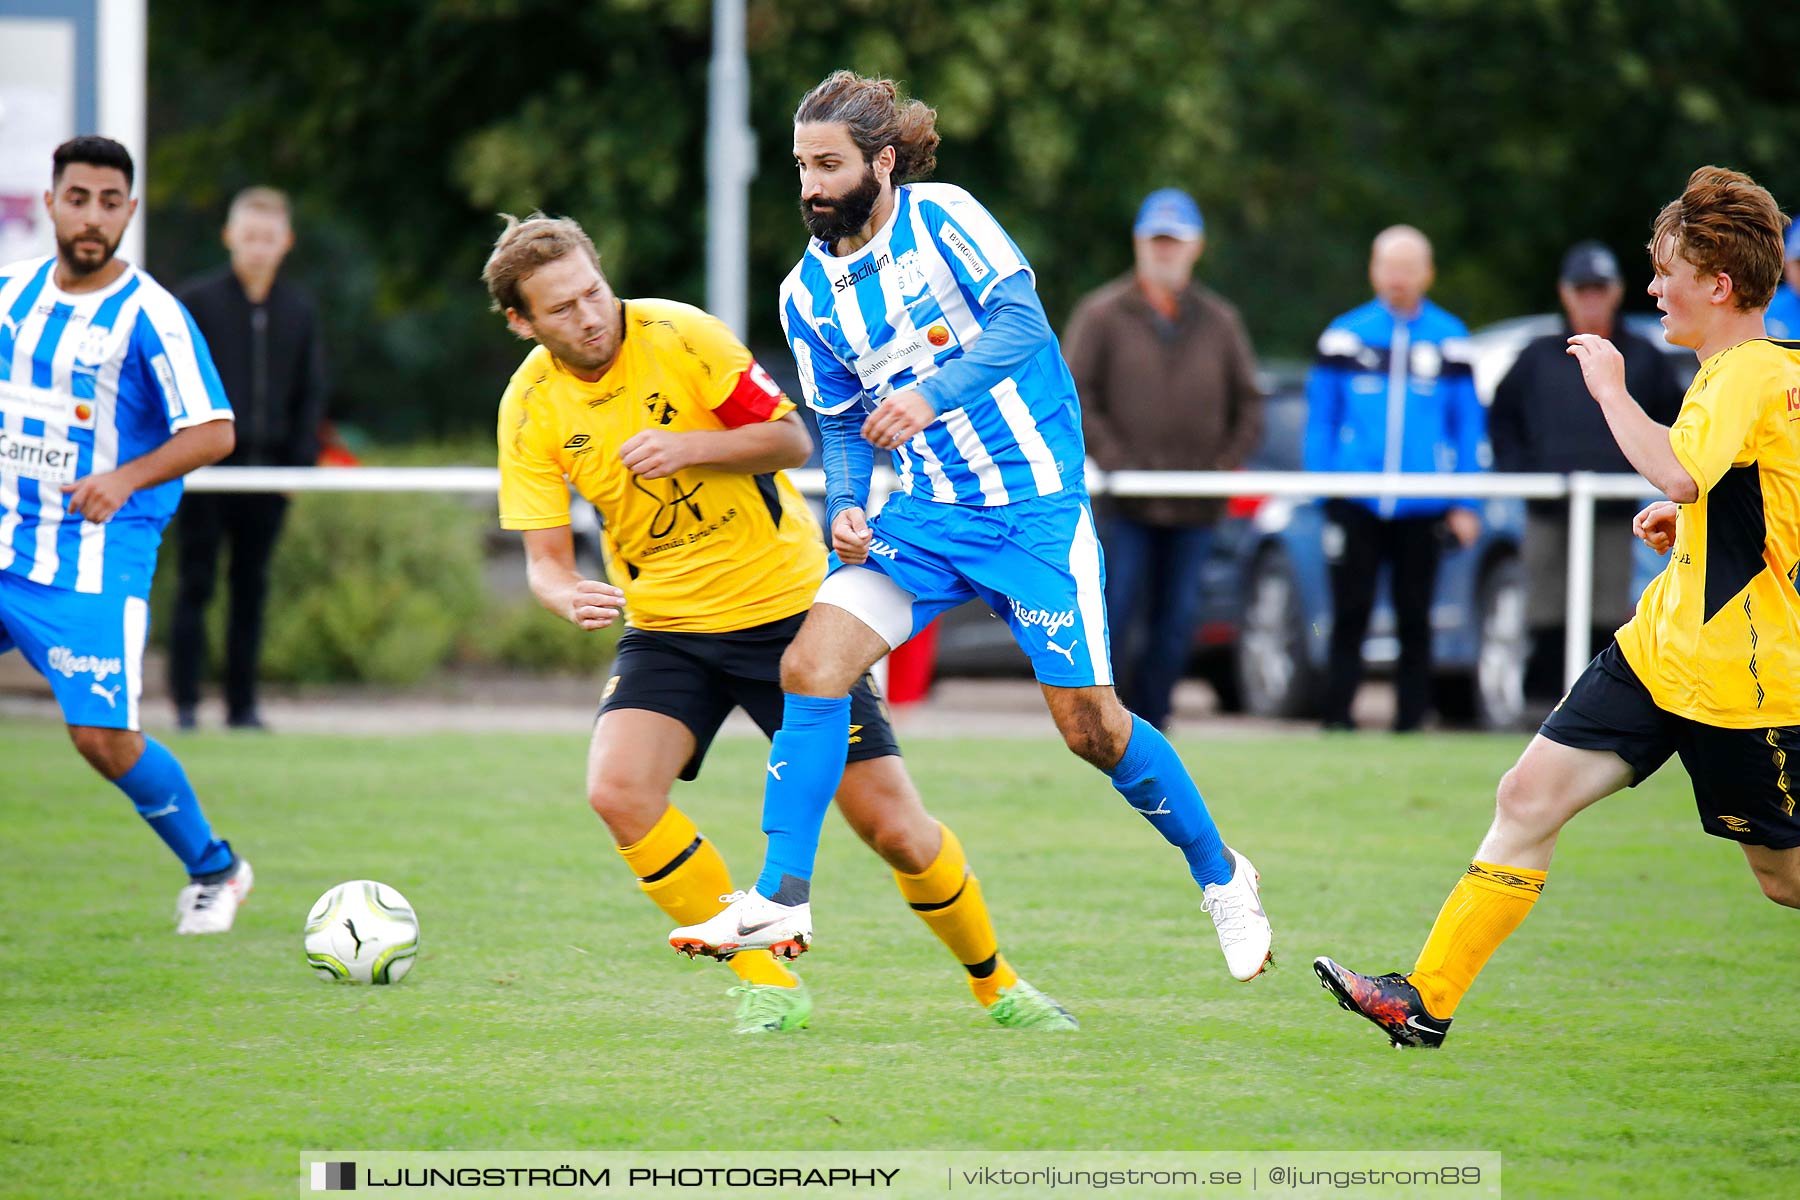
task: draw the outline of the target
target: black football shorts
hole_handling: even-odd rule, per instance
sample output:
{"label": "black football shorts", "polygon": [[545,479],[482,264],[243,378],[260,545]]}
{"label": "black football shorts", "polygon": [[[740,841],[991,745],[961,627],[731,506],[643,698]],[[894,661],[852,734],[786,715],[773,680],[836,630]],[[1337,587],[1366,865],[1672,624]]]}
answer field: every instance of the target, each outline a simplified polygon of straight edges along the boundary
{"label": "black football shorts", "polygon": [[1659,769],[1671,755],[1678,754],[1690,778],[1703,829],[1716,837],[1781,850],[1800,845],[1800,817],[1796,817],[1796,798],[1800,796],[1800,727],[1726,728],[1703,724],[1659,708],[1614,641],[1592,662],[1538,731],[1547,739],[1578,749],[1613,751],[1632,768],[1634,787]]}
{"label": "black football shorts", "polygon": [[[686,781],[696,778],[711,742],[731,709],[741,707],[770,738],[782,721],[784,698],[779,682],[781,657],[803,622],[804,613],[744,630],[719,633],[684,633],[630,628],[622,635],[601,702],[600,715],[615,709],[647,710],[671,717],[685,724],[696,738],[696,751],[679,776]],[[867,675],[851,691],[851,727],[846,762],[856,762],[900,753],[886,707]]]}

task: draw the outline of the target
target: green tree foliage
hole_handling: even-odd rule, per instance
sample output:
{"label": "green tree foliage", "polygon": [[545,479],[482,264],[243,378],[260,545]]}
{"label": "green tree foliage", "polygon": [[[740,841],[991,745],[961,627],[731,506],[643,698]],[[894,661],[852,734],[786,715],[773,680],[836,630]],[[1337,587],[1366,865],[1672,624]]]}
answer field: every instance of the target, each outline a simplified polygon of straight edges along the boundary
{"label": "green tree foliage", "polygon": [[[1618,249],[1634,284],[1648,281],[1640,247],[1655,209],[1703,162],[1746,168],[1788,205],[1800,202],[1800,108],[1791,103],[1793,62],[1800,61],[1800,5],[1753,5],[1721,0],[1339,0],[997,0],[971,5],[750,0],[748,30],[760,170],[751,201],[752,342],[778,343],[774,291],[802,247],[789,149],[791,111],[805,88],[839,65],[898,77],[940,111],[939,177],[968,187],[991,207],[1033,261],[1052,320],[1061,322],[1080,293],[1128,266],[1128,224],[1143,192],[1170,183],[1193,190],[1208,215],[1209,249],[1201,273],[1239,305],[1264,353],[1304,354],[1326,319],[1366,298],[1366,245],[1380,227],[1401,220],[1422,226],[1439,246],[1439,300],[1475,323],[1551,306],[1554,265],[1569,242],[1597,235]],[[233,189],[257,181],[284,186],[297,197],[302,242],[293,265],[328,301],[339,412],[389,434],[462,432],[483,427],[520,349],[489,311],[477,277],[500,212],[541,208],[578,217],[593,233],[619,291],[703,302],[706,83],[711,5],[704,0],[396,0],[248,6],[212,2],[154,5],[151,26],[151,266],[170,279],[219,260],[215,232]]]}

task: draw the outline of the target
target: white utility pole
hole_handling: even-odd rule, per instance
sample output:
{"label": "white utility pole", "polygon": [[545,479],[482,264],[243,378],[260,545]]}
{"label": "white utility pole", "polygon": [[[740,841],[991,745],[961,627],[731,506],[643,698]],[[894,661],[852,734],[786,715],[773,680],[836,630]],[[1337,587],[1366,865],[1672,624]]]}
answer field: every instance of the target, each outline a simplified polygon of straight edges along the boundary
{"label": "white utility pole", "polygon": [[745,49],[745,0],[714,0],[713,47],[709,70],[709,120],[707,138],[708,197],[706,243],[707,283],[707,309],[742,338],[747,335],[748,187],[755,174],[755,135],[748,116],[748,66]]}
{"label": "white utility pole", "polygon": [[98,0],[97,91],[98,129],[80,131],[99,133],[119,141],[131,152],[135,168],[134,194],[140,199],[140,206],[121,242],[119,256],[143,267],[148,207],[143,202],[147,169],[147,0]]}

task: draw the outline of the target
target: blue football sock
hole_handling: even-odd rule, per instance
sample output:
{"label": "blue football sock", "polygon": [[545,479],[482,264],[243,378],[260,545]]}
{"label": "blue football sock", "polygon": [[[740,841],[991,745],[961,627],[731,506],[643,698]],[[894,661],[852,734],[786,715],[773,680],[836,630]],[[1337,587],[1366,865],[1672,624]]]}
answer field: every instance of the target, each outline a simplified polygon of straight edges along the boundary
{"label": "blue football sock", "polygon": [[234,859],[228,843],[215,839],[192,787],[179,762],[162,744],[146,736],[143,754],[132,768],[113,783],[132,800],[138,812],[181,861],[191,877],[227,870]]}
{"label": "blue football sock", "polygon": [[1108,773],[1116,789],[1166,840],[1183,852],[1195,881],[1202,886],[1229,881],[1235,868],[1197,787],[1171,744],[1154,726],[1133,715],[1133,732],[1121,761]]}
{"label": "blue football sock", "polygon": [[822,822],[843,775],[849,733],[850,697],[822,698],[789,694],[785,699],[782,725],[773,738],[767,768],[762,826],[768,840],[765,863],[754,890],[775,900],[790,876],[782,902],[804,900],[800,886],[812,878]]}

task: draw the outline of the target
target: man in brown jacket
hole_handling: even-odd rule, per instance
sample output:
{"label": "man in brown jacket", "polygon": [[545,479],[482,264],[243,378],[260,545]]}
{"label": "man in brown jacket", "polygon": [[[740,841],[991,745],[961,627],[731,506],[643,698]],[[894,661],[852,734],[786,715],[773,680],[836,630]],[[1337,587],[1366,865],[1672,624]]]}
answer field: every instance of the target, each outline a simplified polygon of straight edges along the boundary
{"label": "man in brown jacket", "polygon": [[[1254,451],[1261,434],[1263,398],[1248,337],[1236,308],[1192,279],[1204,246],[1202,215],[1192,197],[1176,189],[1162,189],[1144,199],[1134,227],[1135,270],[1083,297],[1067,326],[1062,348],[1079,390],[1087,450],[1102,470],[1233,470]],[[1172,692],[1189,656],[1202,570],[1224,502],[1216,499],[1151,498],[1113,501],[1105,535],[1107,605],[1122,698],[1133,711],[1162,729],[1169,721]]]}

